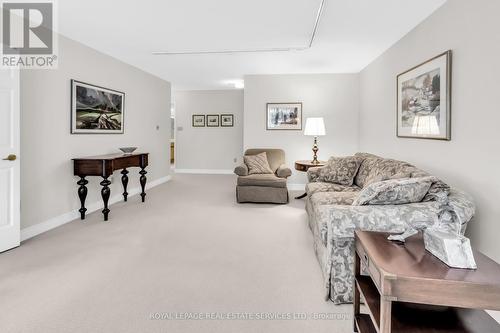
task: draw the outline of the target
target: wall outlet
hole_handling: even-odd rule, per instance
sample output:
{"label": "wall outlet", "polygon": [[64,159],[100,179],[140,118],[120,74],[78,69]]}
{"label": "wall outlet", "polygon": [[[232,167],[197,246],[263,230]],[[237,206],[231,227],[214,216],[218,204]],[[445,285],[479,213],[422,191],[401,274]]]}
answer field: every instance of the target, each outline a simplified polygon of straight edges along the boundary
{"label": "wall outlet", "polygon": [[237,163],[237,158],[234,158],[233,161],[235,163]]}
{"label": "wall outlet", "polygon": [[178,126],[177,129],[177,131],[183,131],[183,127],[182,126]]}
{"label": "wall outlet", "polygon": [[156,130],[159,130],[160,128],[160,126],[158,125],[156,125]]}

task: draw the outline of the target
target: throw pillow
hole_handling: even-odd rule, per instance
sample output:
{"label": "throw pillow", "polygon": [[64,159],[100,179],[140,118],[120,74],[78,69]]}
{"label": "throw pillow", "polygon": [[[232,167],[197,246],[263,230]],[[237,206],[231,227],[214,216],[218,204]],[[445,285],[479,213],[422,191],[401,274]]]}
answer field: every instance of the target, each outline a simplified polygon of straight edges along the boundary
{"label": "throw pillow", "polygon": [[274,173],[270,167],[267,157],[266,151],[255,155],[248,155],[244,156],[244,162],[247,166],[249,171],[248,172],[249,176],[251,174],[272,174]]}
{"label": "throw pillow", "polygon": [[394,205],[421,202],[429,190],[432,184],[436,181],[435,177],[430,176],[428,177],[398,179],[394,179],[371,183],[371,184],[362,189],[358,196],[354,201],[352,205],[358,206],[363,205]]}
{"label": "throw pillow", "polygon": [[365,186],[369,185],[376,182],[380,182],[382,181],[398,179],[409,178],[412,176],[409,172],[400,172],[402,173],[397,173],[393,175],[389,176],[390,175],[379,175],[373,176],[373,177],[366,180]]}
{"label": "throw pillow", "polygon": [[354,179],[363,160],[362,158],[354,156],[350,156],[348,157],[331,157],[325,166],[320,169],[319,173],[319,177],[322,181],[327,182],[334,183],[347,186],[352,186]]}

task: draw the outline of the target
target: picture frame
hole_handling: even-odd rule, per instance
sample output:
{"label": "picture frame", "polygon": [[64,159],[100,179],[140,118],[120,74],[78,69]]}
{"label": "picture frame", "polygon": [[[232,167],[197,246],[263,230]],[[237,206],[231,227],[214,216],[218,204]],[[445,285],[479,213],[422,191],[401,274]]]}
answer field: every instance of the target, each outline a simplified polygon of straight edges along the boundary
{"label": "picture frame", "polygon": [[206,115],[206,121],[207,127],[219,127],[220,125],[220,119],[219,115],[215,115],[211,114],[212,115]]}
{"label": "picture frame", "polygon": [[71,134],[124,134],[125,97],[125,93],[115,90],[95,85],[72,79],[71,82]]}
{"label": "picture frame", "polygon": [[192,117],[192,127],[204,127],[206,126],[205,121],[205,115],[195,114],[193,114]]}
{"label": "picture frame", "polygon": [[266,130],[302,130],[302,102],[295,102],[293,103],[266,103]]}
{"label": "picture frame", "polygon": [[397,76],[396,134],[398,138],[410,138],[444,140],[451,140],[451,89],[452,83],[451,79],[452,71],[452,51],[448,50],[402,73]]}
{"label": "picture frame", "polygon": [[232,114],[221,114],[220,117],[220,126],[223,127],[233,127],[234,125],[234,115]]}

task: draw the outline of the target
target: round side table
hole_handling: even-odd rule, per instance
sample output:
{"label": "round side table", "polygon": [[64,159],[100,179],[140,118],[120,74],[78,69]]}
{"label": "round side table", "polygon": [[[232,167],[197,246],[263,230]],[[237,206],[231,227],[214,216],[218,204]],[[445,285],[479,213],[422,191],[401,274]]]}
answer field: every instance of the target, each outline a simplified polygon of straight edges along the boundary
{"label": "round side table", "polygon": [[[324,161],[318,161],[318,163],[312,163],[311,160],[301,160],[295,162],[295,168],[297,171],[306,172],[309,168],[314,167],[321,167],[323,166],[328,162]],[[303,193],[302,195],[295,197],[295,199],[301,199],[305,197],[306,197],[307,193]]]}

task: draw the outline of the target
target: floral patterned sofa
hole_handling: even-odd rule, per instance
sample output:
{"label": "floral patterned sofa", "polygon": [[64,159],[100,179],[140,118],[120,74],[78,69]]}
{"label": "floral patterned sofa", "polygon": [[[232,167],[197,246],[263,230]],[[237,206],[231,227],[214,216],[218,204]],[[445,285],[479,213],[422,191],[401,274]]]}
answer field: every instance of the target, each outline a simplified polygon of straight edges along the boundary
{"label": "floral patterned sofa", "polygon": [[406,162],[389,159],[366,153],[357,153],[354,157],[360,160],[351,187],[330,182],[329,174],[334,171],[329,169],[329,164],[323,167],[309,168],[308,175],[306,210],[308,214],[309,225],[314,235],[314,249],[324,276],[325,297],[337,304],[353,302],[354,229],[359,228],[365,230],[392,232],[402,232],[412,226],[429,226],[444,225],[457,232],[465,232],[466,225],[474,215],[475,206],[470,196],[465,193],[450,187],[435,178],[421,201],[407,204],[398,204],[356,205],[362,190],[370,184],[392,178],[407,178],[430,179],[429,174]]}

